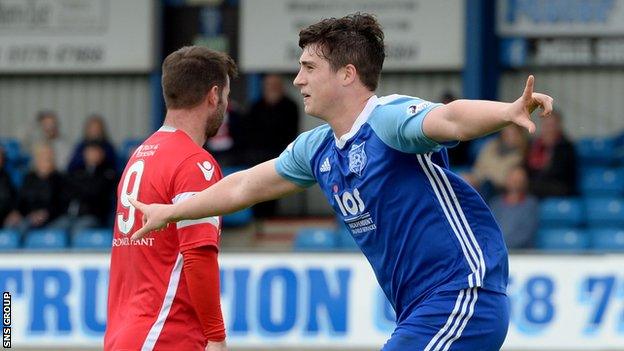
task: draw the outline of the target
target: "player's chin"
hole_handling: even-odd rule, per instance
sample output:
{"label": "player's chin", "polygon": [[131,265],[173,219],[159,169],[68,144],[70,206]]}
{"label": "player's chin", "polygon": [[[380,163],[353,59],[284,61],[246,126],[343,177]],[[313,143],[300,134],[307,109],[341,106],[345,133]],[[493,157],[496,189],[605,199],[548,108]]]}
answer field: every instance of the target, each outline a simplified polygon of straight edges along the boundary
{"label": "player's chin", "polygon": [[307,104],[304,104],[304,112],[308,115],[314,115],[314,109],[309,103],[305,103]]}

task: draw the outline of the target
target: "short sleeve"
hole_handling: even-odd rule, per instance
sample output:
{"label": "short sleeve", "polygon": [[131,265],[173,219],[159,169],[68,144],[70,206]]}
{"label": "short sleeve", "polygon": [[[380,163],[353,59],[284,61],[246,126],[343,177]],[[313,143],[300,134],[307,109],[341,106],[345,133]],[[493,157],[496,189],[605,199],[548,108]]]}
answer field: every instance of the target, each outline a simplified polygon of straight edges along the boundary
{"label": "short sleeve", "polygon": [[455,146],[455,142],[441,144],[431,139],[424,134],[423,127],[423,122],[426,115],[434,109],[443,105],[415,98],[408,99],[400,99],[396,102],[391,102],[377,108],[369,123],[377,135],[389,146],[400,151],[408,153],[419,153],[434,152],[438,151],[444,147]]}
{"label": "short sleeve", "polygon": [[308,187],[314,185],[316,181],[311,165],[312,159],[317,150],[327,137],[331,135],[329,127],[325,125],[303,133],[283,151],[276,161],[276,171],[284,178],[302,187]]}
{"label": "short sleeve", "polygon": [[[222,174],[218,165],[212,157],[207,153],[196,153],[185,160],[179,165],[172,180],[173,197],[171,198],[172,203],[179,203],[188,199],[203,190],[214,184],[222,178]],[[184,251],[198,247],[210,245],[218,247],[220,232],[221,220],[219,216],[215,216],[192,220],[185,220],[177,222],[176,226],[179,239],[180,251]]]}

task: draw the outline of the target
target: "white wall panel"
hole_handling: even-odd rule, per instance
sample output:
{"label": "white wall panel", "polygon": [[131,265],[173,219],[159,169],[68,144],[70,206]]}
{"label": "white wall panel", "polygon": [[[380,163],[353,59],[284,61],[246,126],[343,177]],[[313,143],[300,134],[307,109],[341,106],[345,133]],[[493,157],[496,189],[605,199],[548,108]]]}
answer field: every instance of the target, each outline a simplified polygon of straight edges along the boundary
{"label": "white wall panel", "polygon": [[462,88],[461,72],[450,72],[448,73],[404,73],[382,74],[382,78],[376,95],[380,96],[394,94],[398,94],[414,96],[433,101],[438,102],[442,94],[449,91],[461,98]]}
{"label": "white wall panel", "polygon": [[72,143],[81,137],[84,119],[91,113],[101,113],[106,119],[110,136],[117,145],[126,138],[144,136],[150,131],[151,121],[150,86],[148,77],[141,75],[121,76],[6,76],[0,77],[0,136],[23,137],[28,129],[33,127],[37,111],[44,109],[57,110],[63,133]]}

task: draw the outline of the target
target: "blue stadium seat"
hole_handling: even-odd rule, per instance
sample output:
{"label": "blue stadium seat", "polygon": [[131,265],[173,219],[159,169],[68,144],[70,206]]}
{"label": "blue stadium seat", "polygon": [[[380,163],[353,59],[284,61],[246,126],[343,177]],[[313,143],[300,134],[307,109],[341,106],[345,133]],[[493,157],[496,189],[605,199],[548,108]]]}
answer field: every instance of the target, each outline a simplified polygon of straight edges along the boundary
{"label": "blue stadium seat", "polygon": [[586,250],[590,245],[590,241],[589,234],[585,231],[573,228],[565,229],[561,228],[559,229],[539,229],[537,236],[537,248],[539,249],[551,251],[564,251],[573,252]]}
{"label": "blue stadium seat", "polygon": [[568,198],[554,197],[552,198],[546,198],[540,202],[540,227],[544,228],[563,227],[574,227],[582,225],[585,220],[585,213],[582,201],[576,198]]}
{"label": "blue stadium seat", "polygon": [[223,226],[228,227],[239,227],[247,225],[253,220],[253,214],[251,208],[247,208],[240,211],[230,214],[222,216]]}
{"label": "blue stadium seat", "polygon": [[624,166],[624,132],[619,135],[615,137],[614,136],[615,149],[614,153],[616,158],[619,165]]}
{"label": "blue stadium seat", "polygon": [[17,160],[22,156],[21,146],[18,140],[13,138],[2,138],[0,141],[0,146],[2,146],[5,151],[6,157],[9,162]]}
{"label": "blue stadium seat", "polygon": [[590,230],[591,241],[592,243],[592,248],[599,251],[624,251],[624,228],[609,228],[607,229],[596,229]]}
{"label": "blue stadium seat", "polygon": [[334,251],[337,246],[337,236],[334,231],[324,228],[306,228],[300,230],[296,235],[293,247],[295,251]]}
{"label": "blue stadium seat", "polygon": [[580,184],[581,193],[587,196],[617,196],[624,195],[624,169],[610,168],[604,168],[589,168],[584,170],[581,175]]}
{"label": "blue stadium seat", "polygon": [[576,150],[581,164],[586,165],[602,165],[606,166],[614,164],[616,160],[615,145],[615,139],[610,137],[605,138],[587,138],[580,140],[576,143]]}
{"label": "blue stadium seat", "polygon": [[24,249],[39,250],[56,250],[68,248],[68,235],[66,231],[59,229],[41,229],[39,230],[31,230],[26,236],[24,244]]}
{"label": "blue stadium seat", "polygon": [[30,155],[24,153],[18,140],[13,138],[0,138],[0,146],[2,146],[5,151],[6,159],[6,170],[9,175],[12,182],[15,187],[19,188],[22,184],[23,179],[28,170],[28,166],[30,161]]}
{"label": "blue stadium seat", "polygon": [[112,229],[108,228],[98,228],[96,229],[86,229],[81,231],[74,234],[72,240],[72,248],[80,250],[110,250],[113,236]]}
{"label": "blue stadium seat", "polygon": [[590,198],[586,199],[587,221],[588,226],[594,228],[603,228],[624,227],[624,199],[616,197],[607,197],[603,198]]}
{"label": "blue stadium seat", "polygon": [[0,251],[6,251],[15,250],[20,247],[20,235],[18,231],[9,229],[0,230]]}
{"label": "blue stadium seat", "polygon": [[361,250],[357,244],[349,231],[344,224],[344,222],[338,219],[338,228],[336,232],[337,238],[336,237],[337,244],[337,248],[342,251],[349,251],[358,252]]}

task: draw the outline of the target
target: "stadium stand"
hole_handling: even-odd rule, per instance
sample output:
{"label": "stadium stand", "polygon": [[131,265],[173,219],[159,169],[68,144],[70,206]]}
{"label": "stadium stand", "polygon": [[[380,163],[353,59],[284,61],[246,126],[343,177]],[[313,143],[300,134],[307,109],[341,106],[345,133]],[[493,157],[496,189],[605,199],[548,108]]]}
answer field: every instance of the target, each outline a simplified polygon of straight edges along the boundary
{"label": "stadium stand", "polygon": [[68,248],[69,241],[68,234],[66,231],[55,229],[40,229],[36,230],[32,230],[26,235],[24,243],[24,249],[33,250],[62,250]]}
{"label": "stadium stand", "polygon": [[0,252],[4,251],[8,251],[15,250],[20,248],[20,235],[18,231],[14,230],[4,229],[0,229]]}
{"label": "stadium stand", "polygon": [[74,234],[71,241],[72,248],[79,250],[99,250],[110,251],[111,247],[112,235],[112,230],[108,228],[98,228],[96,229],[88,229],[82,230]]}
{"label": "stadium stand", "polygon": [[587,220],[588,227],[593,228],[620,228],[624,227],[624,201],[622,198],[614,197],[607,197],[603,198],[586,198]]}
{"label": "stadium stand", "polygon": [[296,251],[310,251],[314,252],[321,251],[333,251],[337,248],[338,239],[335,231],[324,228],[304,228],[297,232],[294,243],[293,248]]}
{"label": "stadium stand", "polygon": [[547,251],[566,252],[573,252],[575,253],[583,251],[590,247],[590,236],[586,231],[575,228],[570,228],[566,229],[561,228],[557,229],[542,229],[538,231],[537,240],[537,248]]}
{"label": "stadium stand", "polygon": [[594,229],[590,230],[591,242],[591,248],[596,251],[601,252],[624,252],[624,229],[620,228],[618,229],[614,228],[598,229]]}
{"label": "stadium stand", "polygon": [[578,227],[585,223],[585,212],[583,202],[577,198],[563,198],[545,198],[540,204],[540,226],[542,229],[562,227]]}

